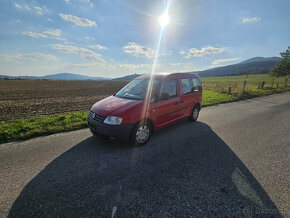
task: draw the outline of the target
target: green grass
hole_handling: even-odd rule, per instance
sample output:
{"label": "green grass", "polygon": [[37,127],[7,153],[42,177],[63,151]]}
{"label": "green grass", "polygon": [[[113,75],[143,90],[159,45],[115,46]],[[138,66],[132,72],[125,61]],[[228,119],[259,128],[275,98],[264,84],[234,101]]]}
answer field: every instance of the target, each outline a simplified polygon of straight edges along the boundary
{"label": "green grass", "polygon": [[87,116],[87,112],[75,112],[77,113],[72,113],[61,115],[56,115],[52,116],[35,118],[25,119],[20,119],[10,122],[0,124],[0,143],[8,142],[14,140],[28,139],[36,136],[47,135],[59,132],[69,131],[78,129],[83,128],[87,126],[86,121]]}
{"label": "green grass", "polygon": [[[243,87],[245,79],[246,81],[246,91],[249,92],[259,89],[257,88],[261,85],[264,80],[265,82],[264,88],[272,88],[272,83],[273,83],[273,87],[273,88],[277,88],[277,83],[279,83],[278,86],[280,88],[284,87],[285,83],[285,79],[283,78],[275,78],[272,77],[268,74],[257,74],[255,75],[251,75],[229,76],[209,77],[201,78],[202,83],[204,89],[213,91],[221,93],[227,93],[228,91],[228,87],[231,87],[232,93],[241,94],[243,93]],[[273,82],[273,78],[274,80],[274,84]]]}
{"label": "green grass", "polygon": [[237,93],[229,95],[224,93],[220,93],[208,90],[204,90],[203,93],[203,100],[202,102],[203,106],[207,106],[216,105],[222,103],[231,102],[241,100],[248,99],[256,97],[264,96],[273,94],[280,93],[287,91],[290,91],[290,87],[286,87],[288,88],[270,89],[259,89],[246,92],[241,94],[237,94]]}
{"label": "green grass", "polygon": [[[203,89],[203,106],[216,105],[222,103],[235,101],[278,93],[288,91],[290,91],[290,87],[284,87],[284,78],[275,79],[273,88],[271,88],[273,79],[268,75],[251,75],[247,77],[243,76],[211,77],[202,78]],[[47,135],[55,133],[79,129],[87,126],[86,117],[87,119],[87,112],[77,112],[61,115],[56,115],[44,117],[25,119],[20,119],[10,122],[0,124],[0,143],[16,140],[22,140],[31,138],[36,136]],[[263,81],[267,82],[264,89],[258,89],[259,84]],[[243,94],[243,83],[246,78],[247,82],[246,92]],[[232,86],[232,94],[228,95],[227,92],[229,86]],[[279,88],[277,88],[277,82],[279,82]]]}
{"label": "green grass", "polygon": [[223,93],[220,93],[208,90],[204,90],[203,92],[203,96],[202,105],[205,106],[215,105],[221,103],[229,102],[233,101],[238,100],[238,97],[232,95],[228,95]]}

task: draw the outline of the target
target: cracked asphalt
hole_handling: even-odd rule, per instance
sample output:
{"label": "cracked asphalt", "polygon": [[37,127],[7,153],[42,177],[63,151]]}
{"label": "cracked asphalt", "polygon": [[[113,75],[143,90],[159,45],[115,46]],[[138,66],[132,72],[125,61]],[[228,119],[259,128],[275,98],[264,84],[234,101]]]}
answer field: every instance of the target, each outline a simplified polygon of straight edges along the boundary
{"label": "cracked asphalt", "polygon": [[185,120],[156,132],[146,146],[134,148],[116,140],[104,140],[92,137],[90,131],[86,129],[0,145],[0,217],[113,217],[173,217],[275,217],[290,216],[290,106],[290,92],[203,108],[197,123],[190,123]]}

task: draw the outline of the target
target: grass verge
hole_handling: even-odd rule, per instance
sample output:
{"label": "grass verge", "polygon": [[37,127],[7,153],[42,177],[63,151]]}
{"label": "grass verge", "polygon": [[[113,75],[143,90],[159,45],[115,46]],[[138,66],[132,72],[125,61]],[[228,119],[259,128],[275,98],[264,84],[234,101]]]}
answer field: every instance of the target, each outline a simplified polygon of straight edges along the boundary
{"label": "grass verge", "polygon": [[[49,135],[55,133],[69,131],[83,128],[87,126],[87,112],[77,112],[66,114],[35,118],[24,119],[20,119],[10,122],[0,124],[0,143],[9,142],[15,140],[22,140],[27,139],[38,136]],[[246,93],[239,95],[235,94],[231,95],[216,92],[208,90],[203,90],[203,106],[217,105],[221,103],[230,102],[262,96],[289,91],[290,91],[290,87],[286,88],[270,89],[262,89],[250,91]]]}
{"label": "grass verge", "polygon": [[241,94],[235,93],[229,95],[225,93],[221,93],[208,90],[204,90],[203,93],[203,106],[207,106],[216,105],[222,103],[237,101],[247,99],[258,97],[265,96],[273,94],[280,93],[288,91],[290,91],[290,87],[285,87],[287,88],[282,88],[270,89],[272,88],[264,89],[258,89],[249,91]]}
{"label": "grass verge", "polygon": [[87,112],[75,112],[77,113],[72,113],[61,115],[56,115],[52,116],[35,118],[25,119],[20,119],[10,122],[0,124],[0,143],[8,142],[14,140],[19,140],[28,139],[36,136],[49,135],[54,133],[74,130],[86,127],[87,125],[86,120],[87,116]]}

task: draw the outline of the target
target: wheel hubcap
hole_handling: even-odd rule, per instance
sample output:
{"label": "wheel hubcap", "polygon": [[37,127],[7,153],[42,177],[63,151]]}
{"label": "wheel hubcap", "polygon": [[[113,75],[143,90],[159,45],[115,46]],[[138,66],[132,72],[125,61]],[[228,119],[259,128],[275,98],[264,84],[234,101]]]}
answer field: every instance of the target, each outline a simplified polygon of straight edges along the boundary
{"label": "wheel hubcap", "polygon": [[140,126],[137,131],[136,134],[136,141],[139,143],[143,143],[148,139],[150,131],[148,127],[146,126]]}
{"label": "wheel hubcap", "polygon": [[193,112],[193,115],[192,116],[194,120],[197,119],[198,115],[199,112],[197,108],[195,108]]}

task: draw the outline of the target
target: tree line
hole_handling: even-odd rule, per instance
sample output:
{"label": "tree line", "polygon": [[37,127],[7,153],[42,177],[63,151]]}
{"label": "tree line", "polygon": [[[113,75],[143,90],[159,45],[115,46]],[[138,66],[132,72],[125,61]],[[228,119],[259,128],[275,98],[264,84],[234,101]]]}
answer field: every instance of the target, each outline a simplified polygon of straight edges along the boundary
{"label": "tree line", "polygon": [[287,83],[290,76],[290,47],[289,45],[287,50],[286,48],[286,51],[280,53],[282,60],[278,61],[275,66],[271,69],[270,74],[275,77],[285,77],[285,86],[287,86]]}

